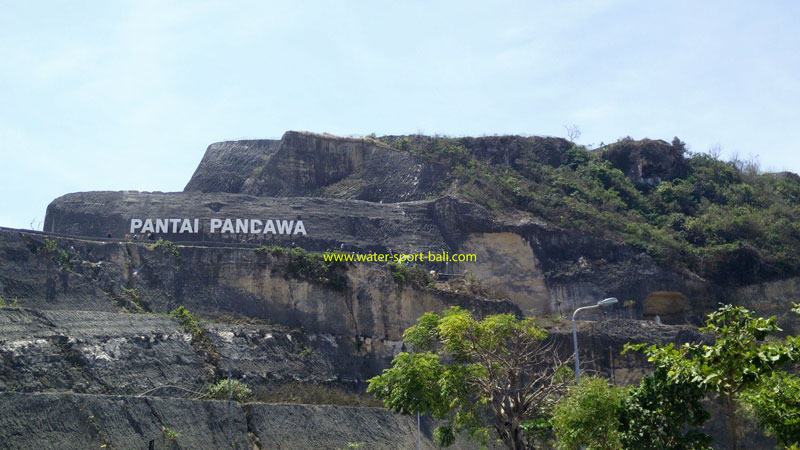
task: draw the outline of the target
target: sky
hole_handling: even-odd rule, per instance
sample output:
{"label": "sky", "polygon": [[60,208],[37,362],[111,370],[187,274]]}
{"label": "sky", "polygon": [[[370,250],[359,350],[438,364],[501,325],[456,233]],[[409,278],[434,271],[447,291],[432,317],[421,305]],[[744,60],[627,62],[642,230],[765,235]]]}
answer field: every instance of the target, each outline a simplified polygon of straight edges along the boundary
{"label": "sky", "polygon": [[39,229],[49,201],[68,192],[99,190],[180,191],[185,186],[210,143],[228,140],[280,137],[288,129],[347,135],[427,133],[460,136],[507,134],[566,136],[566,126],[577,125],[581,131],[580,144],[597,146],[626,136],[669,140],[678,135],[695,153],[721,147],[723,158],[757,159],[764,171],[800,170],[800,52],[800,1],[662,1],[382,1],[214,1],[0,2],[0,226]]}

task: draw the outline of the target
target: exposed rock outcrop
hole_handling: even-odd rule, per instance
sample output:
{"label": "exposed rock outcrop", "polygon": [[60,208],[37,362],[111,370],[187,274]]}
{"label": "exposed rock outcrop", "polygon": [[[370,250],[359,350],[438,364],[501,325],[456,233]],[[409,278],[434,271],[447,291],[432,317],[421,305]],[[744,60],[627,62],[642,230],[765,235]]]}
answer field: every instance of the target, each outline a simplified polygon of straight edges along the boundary
{"label": "exposed rock outcrop", "polygon": [[242,141],[213,144],[207,151],[206,155],[184,191],[240,193],[268,197],[324,197],[354,199],[388,203],[423,199],[427,196],[441,192],[444,172],[442,168],[423,159],[390,147],[374,139],[364,138],[348,138],[291,131],[284,134],[280,141]]}
{"label": "exposed rock outcrop", "polygon": [[6,449],[32,449],[37,448],[60,449],[96,448],[146,449],[152,439],[155,448],[207,449],[234,448],[253,448],[248,435],[245,411],[235,404],[229,410],[226,402],[189,400],[66,394],[33,394],[5,392],[0,394],[0,404],[4,411],[14,411],[14,414],[0,414],[0,441]]}
{"label": "exposed rock outcrop", "polygon": [[229,364],[232,376],[254,388],[285,382],[339,385],[343,388],[354,388],[381,369],[393,351],[365,353],[357,365],[353,361],[356,351],[351,337],[307,333],[275,325],[204,323],[210,345],[216,355],[211,359],[196,347],[196,338],[174,319],[159,314],[132,314],[91,311],[35,310],[24,308],[1,308],[0,313],[0,358],[0,391],[35,392],[71,392],[93,394],[138,395],[181,397],[194,397],[203,393],[206,386],[226,375]]}
{"label": "exposed rock outcrop", "polygon": [[[456,245],[459,231],[464,228],[488,232],[493,223],[484,210],[478,206],[455,208],[450,206],[464,203],[447,197],[436,200],[389,204],[362,201],[320,198],[267,198],[230,194],[168,193],[144,193],[132,191],[116,192],[90,192],[69,194],[58,198],[49,205],[44,227],[46,231],[79,236],[105,237],[109,233],[118,238],[131,231],[131,218],[180,218],[199,219],[201,233],[158,233],[158,237],[174,241],[212,242],[217,241],[230,244],[245,242],[285,245],[295,241],[308,250],[339,249],[342,243],[348,248],[417,252],[449,248],[447,240]],[[233,233],[210,232],[210,220],[214,218],[302,221],[307,234]]]}
{"label": "exposed rock outcrop", "polygon": [[[495,219],[482,207],[451,196],[425,201],[385,204],[353,200],[310,198],[268,198],[228,194],[111,192],[89,192],[66,195],[53,201],[48,208],[45,229],[52,232],[96,237],[119,236],[128,232],[132,218],[200,218],[204,231],[199,234],[164,233],[157,236],[176,242],[188,241],[199,245],[281,245],[287,247],[293,242],[308,250],[320,251],[331,249],[389,251],[408,253],[429,252],[474,253],[478,259],[476,263],[450,263],[426,261],[424,266],[442,272],[460,274],[467,271],[505,292],[527,313],[562,313],[610,296],[634,300],[639,304],[652,291],[679,290],[695,305],[708,296],[709,284],[695,276],[659,266],[648,256],[622,243],[553,227],[530,216],[500,221]],[[240,234],[209,233],[209,218],[303,219],[308,235]],[[701,306],[689,319],[695,322],[706,312]],[[507,255],[517,255],[517,260],[508,260]]]}
{"label": "exposed rock outcrop", "polygon": [[[345,286],[291,274],[289,257],[258,252],[251,248],[206,247],[197,245],[174,246],[175,253],[144,243],[108,243],[57,238],[52,240],[57,256],[46,250],[45,236],[0,230],[2,250],[13,258],[0,259],[0,297],[18,300],[20,306],[42,309],[59,309],[117,311],[124,306],[125,310],[166,313],[181,305],[207,318],[228,314],[268,320],[291,327],[301,327],[310,332],[398,340],[404,330],[426,311],[440,311],[452,305],[463,306],[480,313],[520,312],[514,304],[507,301],[482,299],[428,289],[398,286],[386,266],[367,263],[343,263],[341,275],[345,277]],[[61,250],[68,260],[59,262]]]}
{"label": "exposed rock outcrop", "polygon": [[184,190],[188,192],[215,192],[240,193],[244,182],[263,166],[278,149],[281,141],[277,140],[246,140],[242,141],[230,141],[211,144],[207,149],[199,165]]}
{"label": "exposed rock outcrop", "polygon": [[[355,138],[305,132],[287,131],[280,141],[265,140],[224,142],[211,145],[191,180],[184,191],[239,193],[271,197],[289,197],[304,196],[355,199],[386,203],[419,200],[446,194],[451,180],[445,179],[446,169],[434,159],[409,151],[413,148],[435,147],[438,138],[420,135]],[[458,138],[453,143],[480,161],[519,168],[518,160],[530,160],[556,167],[566,162],[566,151],[574,145],[565,139],[551,137],[486,136]]]}
{"label": "exposed rock outcrop", "polygon": [[[698,324],[721,300],[746,305],[762,313],[776,313],[787,331],[796,323],[783,314],[800,291],[796,278],[735,288],[705,280],[688,271],[658,264],[648,254],[621,241],[562,228],[521,210],[500,214],[494,202],[474,203],[449,194],[461,192],[449,169],[479,170],[474,190],[505,181],[512,168],[532,177],[589,154],[562,139],[512,136],[447,139],[413,136],[348,138],[289,131],[280,139],[212,143],[183,193],[89,192],[64,195],[48,205],[45,233],[0,229],[0,370],[0,407],[22,413],[0,416],[0,442],[6,448],[108,446],[145,449],[152,440],[156,448],[342,448],[357,441],[378,449],[414,447],[414,420],[379,409],[300,405],[236,404],[188,399],[228,374],[254,388],[258,400],[276,401],[280,387],[338,389],[361,404],[365,380],[381,372],[404,347],[401,334],[422,315],[460,305],[478,316],[500,313],[539,315],[566,359],[572,355],[572,334],[566,317],[576,308],[613,295],[621,300],[615,309],[586,311],[577,327],[584,370],[609,376],[618,385],[636,382],[650,366],[640,353],[621,354],[624,343],[680,343],[708,339],[686,323]],[[685,168],[682,142],[624,140],[599,151],[635,182],[655,184],[680,175]],[[293,242],[310,251],[334,250],[475,255],[476,261],[425,261],[422,266],[444,275],[430,286],[404,282],[400,270],[381,263],[322,264],[318,255],[261,245],[289,247]],[[303,220],[305,233],[264,233],[249,227],[214,234],[211,219]],[[133,219],[178,219],[197,219],[203,228],[189,232],[157,231],[151,240],[127,239]],[[199,320],[199,334],[167,314],[179,305],[188,308]],[[423,446],[431,449],[432,422],[423,419]],[[635,319],[643,316],[660,316],[665,325]],[[754,434],[751,448],[772,445]],[[719,419],[710,428],[721,436]]]}
{"label": "exposed rock outcrop", "polygon": [[644,183],[656,185],[663,181],[667,181],[684,175],[687,169],[687,165],[684,157],[685,145],[676,137],[672,144],[659,140],[644,139],[637,141],[627,138],[597,150],[603,159],[610,161],[613,166],[619,169],[629,177],[634,183]]}
{"label": "exposed rock outcrop", "polygon": [[[415,417],[397,415],[381,408],[364,408],[304,405],[288,405],[253,403],[241,405],[234,402],[229,406],[227,402],[143,397],[66,394],[36,394],[0,392],[0,408],[15,413],[0,415],[0,443],[8,450],[45,448],[54,450],[86,448],[147,449],[151,440],[156,449],[216,450],[221,448],[303,450],[312,449],[345,449],[350,444],[360,444],[369,449],[390,450],[417,448],[417,426]],[[421,441],[423,450],[436,450],[432,434],[435,426],[428,416],[422,416]],[[473,449],[478,447],[460,440],[455,444],[462,449]]]}

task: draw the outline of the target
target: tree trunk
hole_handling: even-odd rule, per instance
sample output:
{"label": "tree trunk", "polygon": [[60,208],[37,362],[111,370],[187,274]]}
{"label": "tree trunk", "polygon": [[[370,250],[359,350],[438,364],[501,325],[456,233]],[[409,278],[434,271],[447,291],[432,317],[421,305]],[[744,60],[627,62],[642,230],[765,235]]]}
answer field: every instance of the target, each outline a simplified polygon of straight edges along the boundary
{"label": "tree trunk", "polygon": [[729,417],[729,427],[731,442],[731,446],[732,450],[738,450],[738,445],[737,434],[738,430],[737,419],[734,400],[733,396],[733,392],[728,391],[727,398]]}
{"label": "tree trunk", "polygon": [[519,427],[515,427],[515,428],[511,430],[511,436],[513,440],[514,450],[526,450],[526,444]]}

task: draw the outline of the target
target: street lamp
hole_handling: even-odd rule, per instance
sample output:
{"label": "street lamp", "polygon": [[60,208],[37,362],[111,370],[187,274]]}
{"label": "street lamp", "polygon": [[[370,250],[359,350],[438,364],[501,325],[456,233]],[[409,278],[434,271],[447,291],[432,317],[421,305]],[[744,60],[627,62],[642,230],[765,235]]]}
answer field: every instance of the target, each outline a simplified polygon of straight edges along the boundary
{"label": "street lamp", "polygon": [[617,298],[612,297],[601,300],[595,305],[580,307],[573,312],[572,319],[573,336],[574,346],[575,364],[576,382],[579,383],[580,377],[579,358],[578,351],[577,336],[577,332],[575,318],[577,313],[582,310],[592,309],[596,308],[609,306],[617,303],[618,302]]}

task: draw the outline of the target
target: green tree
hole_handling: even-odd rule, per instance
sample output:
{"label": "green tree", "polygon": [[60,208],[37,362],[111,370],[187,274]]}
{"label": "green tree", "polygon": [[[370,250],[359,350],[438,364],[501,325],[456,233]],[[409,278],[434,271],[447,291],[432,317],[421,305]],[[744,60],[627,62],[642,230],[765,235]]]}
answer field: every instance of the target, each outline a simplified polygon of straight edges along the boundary
{"label": "green tree", "polygon": [[428,413],[446,423],[435,431],[436,442],[443,447],[452,444],[457,433],[466,432],[470,438],[484,445],[488,442],[491,426],[507,448],[517,450],[533,448],[532,437],[524,432],[525,426],[542,417],[571,381],[572,375],[568,367],[569,361],[560,360],[552,344],[546,340],[546,331],[535,326],[531,318],[520,319],[510,314],[492,315],[478,321],[467,311],[455,306],[441,315],[427,313],[418,319],[418,324],[405,331],[403,340],[422,353],[400,353],[382,374],[369,380],[368,391],[384,402],[387,408],[403,414]]}
{"label": "green tree", "polygon": [[800,377],[783,371],[777,371],[769,377],[764,378],[758,387],[742,394],[742,402],[752,411],[759,425],[775,436],[776,440],[781,444],[788,447],[792,445],[800,444]]}
{"label": "green tree", "polygon": [[621,443],[619,430],[620,424],[618,415],[623,399],[623,393],[620,389],[610,385],[606,379],[595,377],[584,377],[579,384],[570,388],[568,393],[554,407],[551,421],[557,441],[556,447],[560,450],[577,450],[585,448],[595,450],[615,450],[623,448]]}
{"label": "green tree", "polygon": [[638,386],[629,387],[625,395],[620,410],[620,439],[625,449],[657,450],[676,449],[686,450],[710,448],[711,437],[696,428],[701,426],[710,418],[710,414],[704,409],[701,403],[707,392],[698,384],[685,380],[670,379],[665,368],[659,367],[650,375],[645,375]]}
{"label": "green tree", "polygon": [[696,383],[670,381],[666,370],[658,367],[652,375],[644,377],[639,385],[624,389],[613,387],[605,379],[588,377],[582,380],[580,385],[570,389],[569,394],[562,398],[554,409],[551,421],[557,440],[556,448],[568,450],[581,448],[598,449],[614,449],[623,448],[632,450],[673,449],[709,449],[711,437],[694,428],[703,425],[710,417],[700,403],[707,393]]}
{"label": "green tree", "polygon": [[757,317],[747,308],[725,305],[708,315],[705,326],[699,329],[710,334],[716,341],[712,344],[686,344],[677,348],[673,345],[630,346],[636,349],[643,349],[649,360],[659,368],[666,369],[669,380],[678,383],[688,381],[697,384],[707,391],[715,393],[724,399],[727,405],[729,419],[728,424],[732,449],[737,450],[741,426],[738,408],[738,398],[741,393],[756,386],[776,369],[797,357],[797,338],[790,337],[783,341],[766,342],[765,338],[770,334],[780,330],[774,316],[766,319]]}

